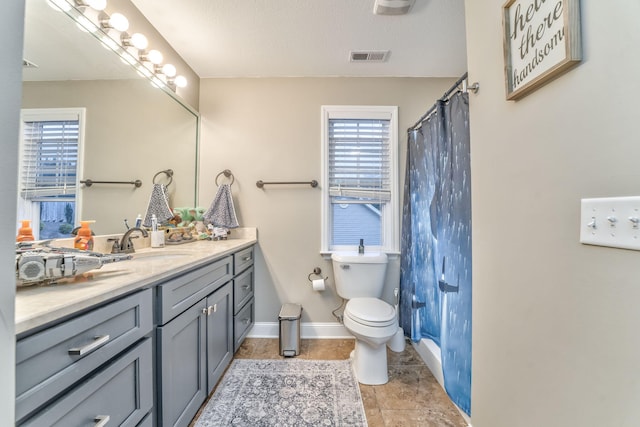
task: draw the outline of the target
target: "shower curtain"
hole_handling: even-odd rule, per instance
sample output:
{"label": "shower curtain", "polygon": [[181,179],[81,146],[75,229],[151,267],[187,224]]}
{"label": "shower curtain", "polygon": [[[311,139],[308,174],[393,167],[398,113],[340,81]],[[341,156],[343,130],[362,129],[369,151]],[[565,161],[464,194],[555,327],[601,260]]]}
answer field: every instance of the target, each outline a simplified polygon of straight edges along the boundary
{"label": "shower curtain", "polygon": [[400,322],[405,331],[409,331],[413,342],[427,337],[440,346],[445,389],[451,398],[461,409],[470,415],[471,367],[471,210],[468,94],[457,92],[447,100],[438,100],[433,112],[418,129],[409,129],[402,226],[401,285]]}

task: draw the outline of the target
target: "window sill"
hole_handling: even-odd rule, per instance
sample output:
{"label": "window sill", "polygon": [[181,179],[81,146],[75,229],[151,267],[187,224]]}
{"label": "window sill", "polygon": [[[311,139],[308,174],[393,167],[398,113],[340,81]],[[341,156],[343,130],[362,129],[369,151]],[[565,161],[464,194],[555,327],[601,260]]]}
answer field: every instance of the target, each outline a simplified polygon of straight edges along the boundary
{"label": "window sill", "polygon": [[[383,252],[387,254],[389,260],[395,260],[400,258],[401,253],[398,251],[393,251],[382,250],[377,252]],[[331,261],[331,255],[335,252],[345,252],[343,251],[321,251],[320,254],[323,258],[325,260]]]}

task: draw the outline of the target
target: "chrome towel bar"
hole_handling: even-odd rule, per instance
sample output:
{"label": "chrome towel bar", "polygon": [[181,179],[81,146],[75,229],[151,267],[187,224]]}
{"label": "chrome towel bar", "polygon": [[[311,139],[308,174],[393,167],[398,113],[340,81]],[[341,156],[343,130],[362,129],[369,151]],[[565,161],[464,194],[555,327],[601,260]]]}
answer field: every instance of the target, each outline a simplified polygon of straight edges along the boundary
{"label": "chrome towel bar", "polygon": [[265,184],[266,185],[281,185],[298,184],[309,185],[313,188],[317,187],[319,183],[315,180],[307,181],[298,181],[276,182],[265,182],[261,180],[260,180],[256,182],[256,186],[259,188],[263,188]]}
{"label": "chrome towel bar", "polygon": [[99,181],[88,179],[84,180],[81,180],[80,183],[85,185],[86,187],[90,187],[94,184],[126,184],[133,185],[137,188],[141,187],[142,186],[142,182],[141,180],[129,181]]}

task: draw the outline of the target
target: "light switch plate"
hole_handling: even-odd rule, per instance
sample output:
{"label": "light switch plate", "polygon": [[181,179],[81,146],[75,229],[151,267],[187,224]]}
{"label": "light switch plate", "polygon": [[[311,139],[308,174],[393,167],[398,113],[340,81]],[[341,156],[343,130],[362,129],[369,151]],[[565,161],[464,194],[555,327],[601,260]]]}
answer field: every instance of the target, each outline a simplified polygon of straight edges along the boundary
{"label": "light switch plate", "polygon": [[636,250],[640,250],[640,197],[612,197],[610,198],[593,198],[581,200],[580,242],[586,244],[620,248]]}

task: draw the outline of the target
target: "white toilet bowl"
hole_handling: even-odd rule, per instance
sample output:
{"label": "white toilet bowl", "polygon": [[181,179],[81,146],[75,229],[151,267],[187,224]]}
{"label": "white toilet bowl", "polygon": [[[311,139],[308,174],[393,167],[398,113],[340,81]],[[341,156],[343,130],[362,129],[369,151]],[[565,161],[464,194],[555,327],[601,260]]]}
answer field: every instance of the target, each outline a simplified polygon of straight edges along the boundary
{"label": "white toilet bowl", "polygon": [[355,348],[352,354],[352,360],[357,378],[360,383],[368,385],[379,385],[388,383],[386,343],[398,332],[398,324],[395,310],[393,306],[377,298],[363,297],[350,299],[346,305],[343,318],[345,327],[356,339]]}

